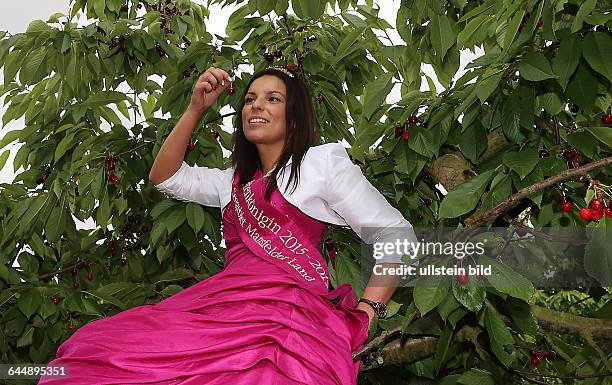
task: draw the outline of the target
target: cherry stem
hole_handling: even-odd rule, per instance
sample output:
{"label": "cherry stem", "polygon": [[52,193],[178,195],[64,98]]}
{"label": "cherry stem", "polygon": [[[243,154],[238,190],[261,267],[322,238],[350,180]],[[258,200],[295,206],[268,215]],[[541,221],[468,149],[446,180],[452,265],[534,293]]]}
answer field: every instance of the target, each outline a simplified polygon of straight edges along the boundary
{"label": "cherry stem", "polygon": [[76,263],[65,268],[55,271],[52,272],[39,275],[38,279],[42,280],[64,272],[71,271],[75,268],[78,268],[83,265],[87,265],[90,263],[86,260],[82,260],[84,261],[79,261]]}

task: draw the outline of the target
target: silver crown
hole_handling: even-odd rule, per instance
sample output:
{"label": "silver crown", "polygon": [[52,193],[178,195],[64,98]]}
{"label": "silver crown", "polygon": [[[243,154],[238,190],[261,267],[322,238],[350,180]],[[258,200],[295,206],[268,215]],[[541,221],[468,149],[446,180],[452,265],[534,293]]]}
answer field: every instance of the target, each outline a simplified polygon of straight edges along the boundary
{"label": "silver crown", "polygon": [[273,69],[278,70],[284,73],[292,78],[294,78],[294,74],[289,71],[286,69],[281,67],[275,66],[266,67],[269,69]]}

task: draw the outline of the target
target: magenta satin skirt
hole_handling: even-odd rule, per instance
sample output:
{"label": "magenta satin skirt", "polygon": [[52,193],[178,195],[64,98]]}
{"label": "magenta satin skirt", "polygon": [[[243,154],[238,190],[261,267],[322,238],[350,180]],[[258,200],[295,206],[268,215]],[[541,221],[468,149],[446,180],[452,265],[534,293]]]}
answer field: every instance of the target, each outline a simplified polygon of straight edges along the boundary
{"label": "magenta satin skirt", "polygon": [[366,312],[355,308],[357,301],[351,285],[345,284],[324,296],[309,291],[279,268],[247,251],[242,251],[233,256],[223,271],[180,292],[156,305],[145,305],[126,310],[111,317],[87,323],[61,344],[51,365],[67,365],[69,376],[62,378],[41,378],[39,384],[51,385],[62,384],[97,384],[248,385],[258,384],[273,385],[356,385],[360,360],[353,360],[351,354],[367,341],[368,316]]}

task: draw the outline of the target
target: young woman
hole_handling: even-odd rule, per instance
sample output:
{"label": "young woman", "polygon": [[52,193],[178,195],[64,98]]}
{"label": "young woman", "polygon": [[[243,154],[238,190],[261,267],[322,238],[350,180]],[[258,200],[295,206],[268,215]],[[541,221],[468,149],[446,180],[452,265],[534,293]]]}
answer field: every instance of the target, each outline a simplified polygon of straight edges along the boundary
{"label": "young woman", "polygon": [[[40,384],[226,384],[239,385],[264,384],[355,385],[361,359],[353,360],[352,353],[362,347],[367,338],[369,324],[374,316],[385,318],[386,305],[396,287],[368,285],[360,303],[349,283],[332,289],[326,261],[317,250],[323,234],[329,224],[352,227],[366,243],[393,239],[392,229],[412,227],[367,180],[339,143],[316,145],[311,95],[301,77],[282,68],[271,67],[257,73],[249,81],[234,136],[233,166],[226,170],[188,165],[183,159],[184,150],[201,115],[230,85],[231,78],[225,71],[211,66],[197,81],[189,107],[160,149],[149,176],[157,189],[175,198],[221,209],[226,250],[224,270],[154,305],[139,306],[83,326],[61,345],[51,365],[66,364],[69,376],[41,380]],[[382,258],[377,262],[397,266],[400,254]],[[370,236],[363,231],[366,227],[379,229]]]}

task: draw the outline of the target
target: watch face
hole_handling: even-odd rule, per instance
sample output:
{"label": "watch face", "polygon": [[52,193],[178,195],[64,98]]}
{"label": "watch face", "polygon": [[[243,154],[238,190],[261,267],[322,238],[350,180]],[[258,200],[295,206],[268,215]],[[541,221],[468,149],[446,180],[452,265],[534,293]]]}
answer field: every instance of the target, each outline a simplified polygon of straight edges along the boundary
{"label": "watch face", "polygon": [[380,317],[378,318],[385,318],[387,315],[387,311],[386,307],[381,307],[380,312]]}

